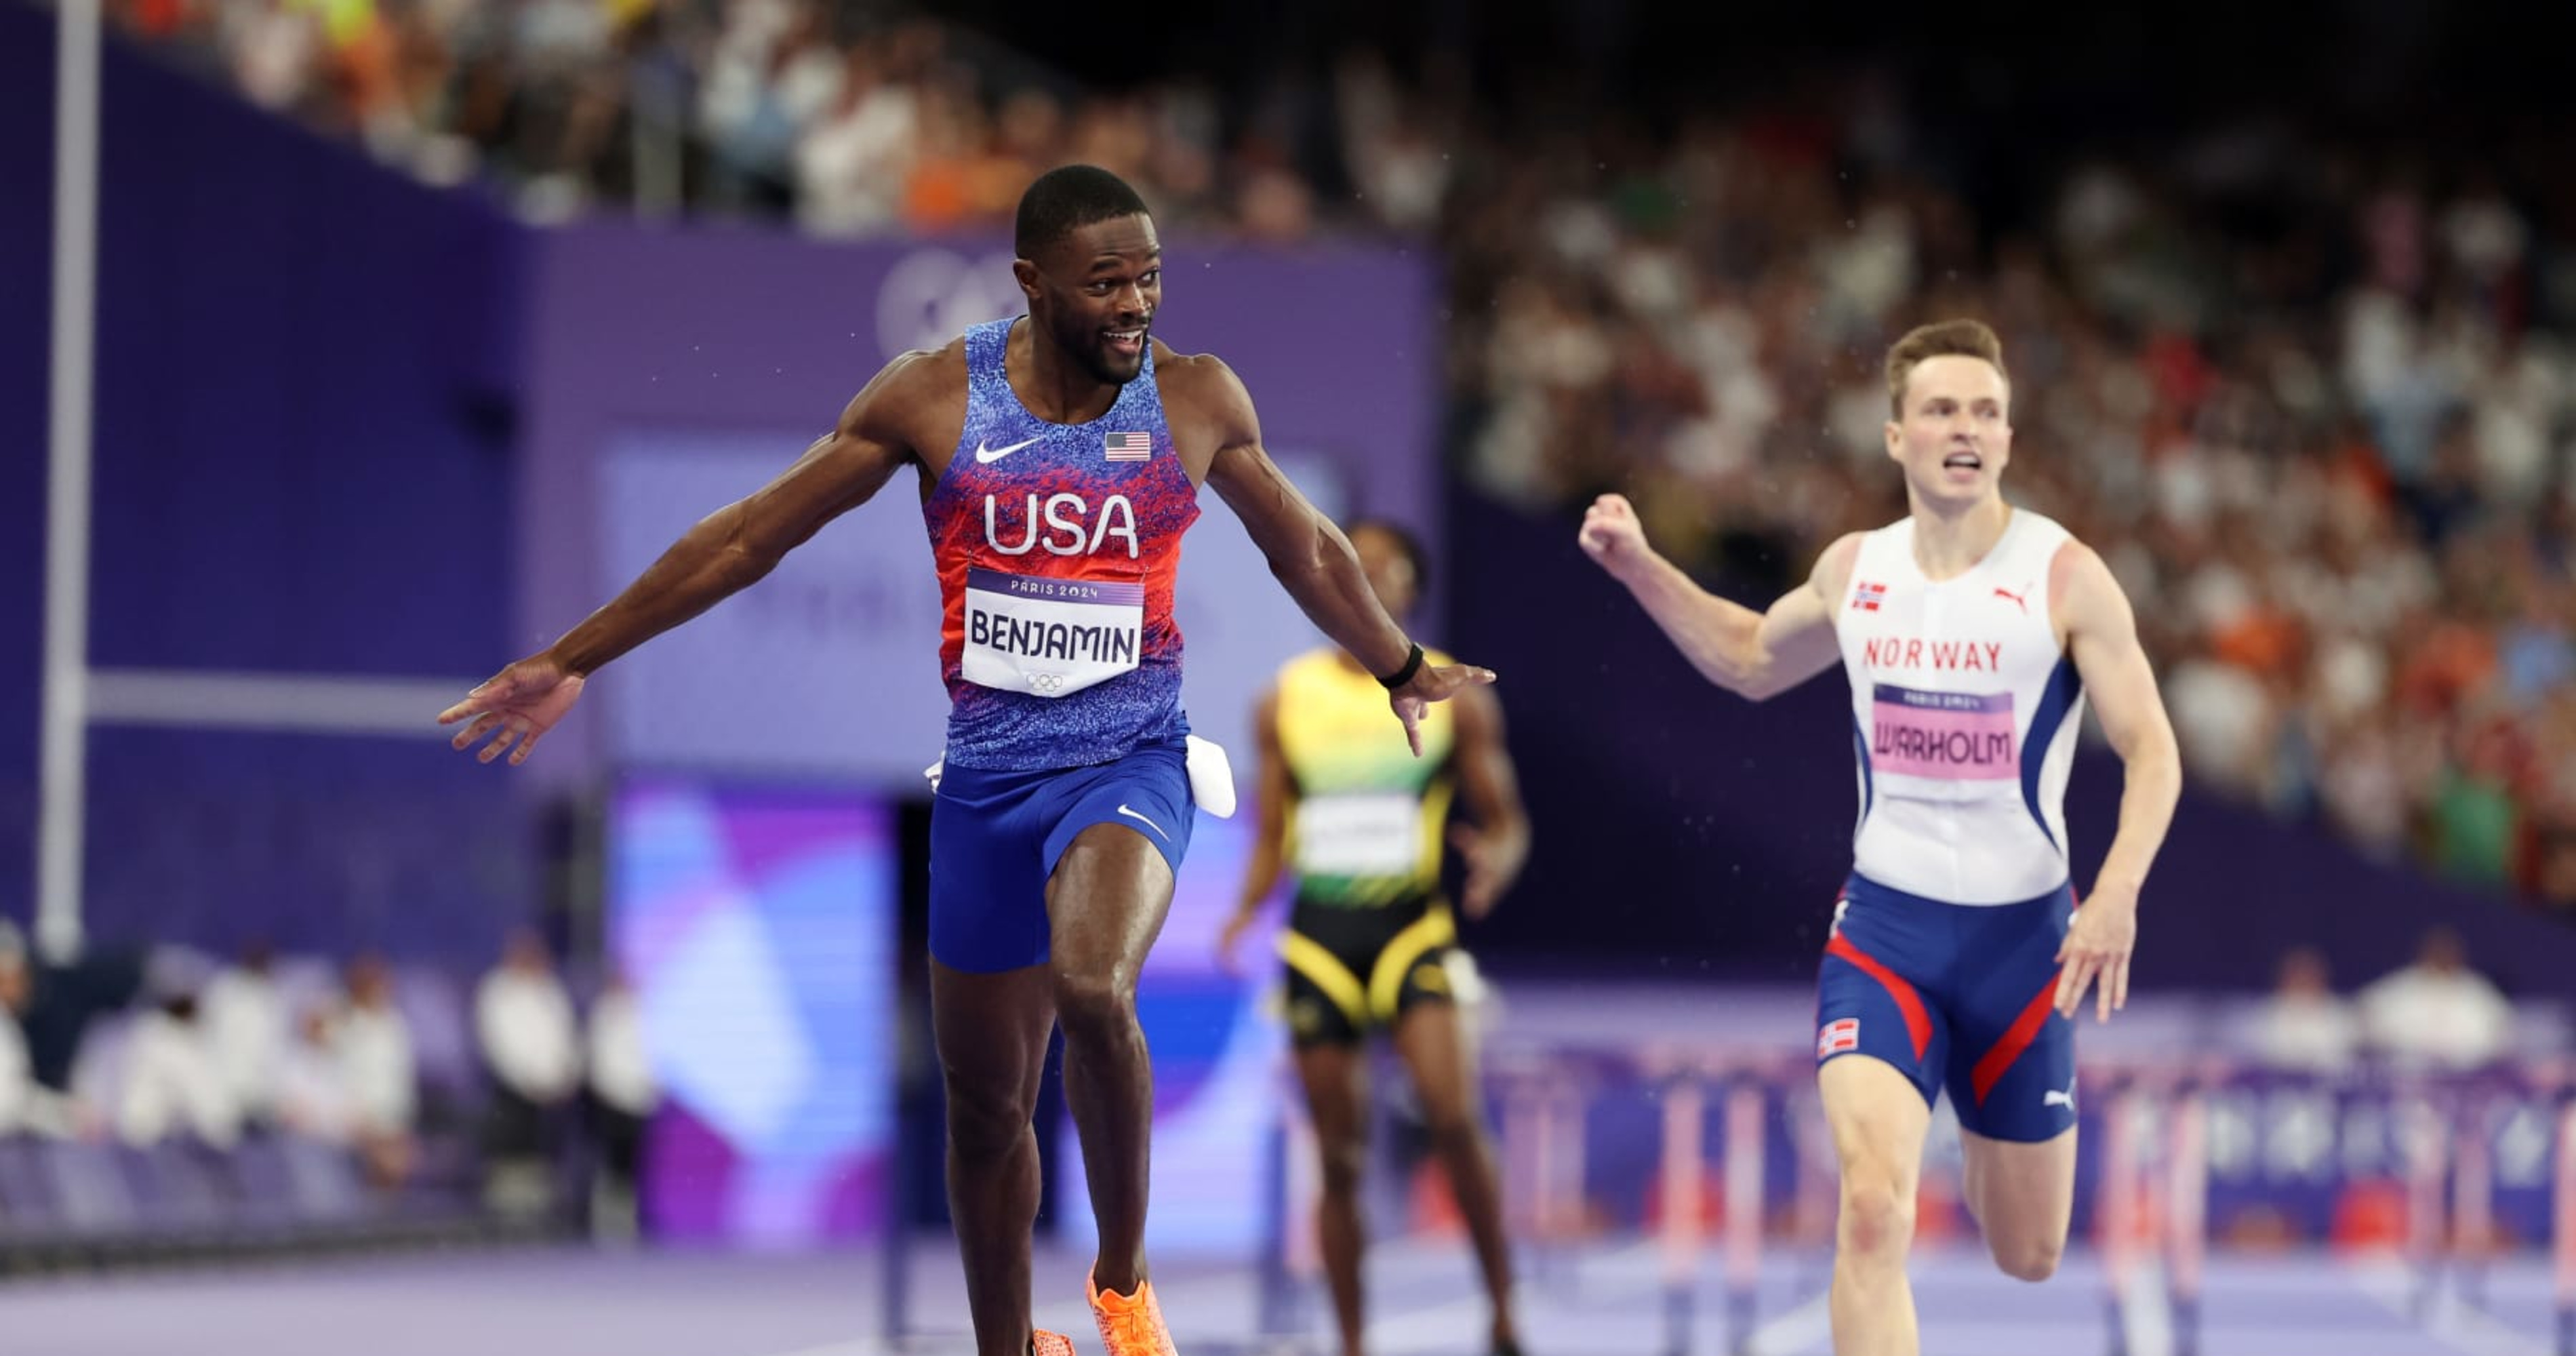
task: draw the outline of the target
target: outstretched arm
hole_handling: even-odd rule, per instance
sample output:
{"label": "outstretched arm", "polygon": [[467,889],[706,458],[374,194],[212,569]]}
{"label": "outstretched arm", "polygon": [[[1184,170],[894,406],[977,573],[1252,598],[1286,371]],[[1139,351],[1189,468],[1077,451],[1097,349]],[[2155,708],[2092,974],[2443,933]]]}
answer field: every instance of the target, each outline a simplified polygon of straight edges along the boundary
{"label": "outstretched arm", "polygon": [[1193,360],[1209,365],[1207,412],[1216,422],[1218,445],[1206,479],[1241,520],[1275,576],[1314,623],[1374,674],[1390,679],[1412,665],[1411,679],[1391,691],[1393,704],[1417,755],[1421,751],[1416,721],[1425,702],[1448,699],[1466,685],[1494,681],[1492,671],[1473,666],[1413,664],[1413,644],[1380,605],[1347,538],[1329,518],[1317,510],[1266,454],[1252,404],[1239,379],[1211,357]]}
{"label": "outstretched arm", "polygon": [[1470,919],[1482,919],[1519,877],[1530,847],[1530,823],[1518,789],[1516,769],[1505,741],[1502,705],[1490,690],[1472,690],[1462,693],[1457,703],[1455,756],[1462,798],[1474,824],[1458,826],[1451,837],[1467,868],[1462,887],[1462,909]]}
{"label": "outstretched arm", "polygon": [[2123,761],[2125,776],[2119,823],[2106,859],[2061,949],[2057,1008],[2072,1017],[2097,976],[2101,984],[2097,1021],[2124,1005],[2141,888],[2170,826],[2182,783],[2178,746],[2151,667],[2138,640],[2133,609],[2107,566],[2092,549],[2070,542],[2052,563],[2051,594],[2066,625],[2070,655],[2110,745]]}
{"label": "outstretched arm", "polygon": [[832,519],[872,498],[912,455],[898,418],[904,402],[915,396],[927,354],[912,353],[890,362],[845,408],[833,430],[810,445],[799,459],[760,490],[701,519],[616,597],[539,653],[511,664],[438,717],[443,725],[470,721],[451,743],[462,750],[499,730],[478,757],[487,763],[507,750],[516,765],[575,702],[588,675],[646,641],[703,613],[718,602],[765,577],[786,554]]}
{"label": "outstretched arm", "polygon": [[892,420],[912,366],[930,355],[909,353],[889,364],[847,405],[834,429],[811,444],[797,461],[757,491],[704,517],[619,595],[555,642],[546,652],[570,673],[584,676],[648,640],[687,621],[770,573],[789,551],[808,540],[829,521],[871,499],[913,455]]}
{"label": "outstretched arm", "polygon": [[1778,599],[1766,612],[1758,612],[1707,592],[1649,546],[1632,506],[1622,495],[1604,494],[1587,511],[1579,539],[1582,548],[1636,598],[1685,658],[1710,682],[1756,702],[1798,685],[1830,667],[1838,655],[1832,612],[1847,582],[1860,541],[1858,534],[1846,535],[1824,550],[1806,582]]}

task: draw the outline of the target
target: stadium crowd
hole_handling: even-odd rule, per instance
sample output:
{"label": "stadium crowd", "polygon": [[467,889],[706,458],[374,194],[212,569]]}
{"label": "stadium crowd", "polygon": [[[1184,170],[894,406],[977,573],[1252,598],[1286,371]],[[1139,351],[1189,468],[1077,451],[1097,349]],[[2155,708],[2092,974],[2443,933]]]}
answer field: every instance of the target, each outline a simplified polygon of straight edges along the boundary
{"label": "stadium crowd", "polygon": [[1319,76],[1220,90],[1196,81],[1093,94],[1039,62],[936,23],[788,0],[114,0],[118,22],[233,80],[250,99],[343,134],[430,180],[490,182],[538,220],[593,210],[778,217],[823,234],[995,228],[1035,169],[1070,159],[1104,164],[1137,181],[1169,229],[1284,242],[1337,233],[1436,239],[1450,268],[1450,457],[1480,492],[1555,513],[1614,487],[1637,499],[1657,540],[1704,575],[1756,591],[1785,584],[1834,533],[1900,512],[1899,485],[1879,458],[1887,397],[1874,359],[1889,337],[1924,317],[1978,313],[2003,332],[2018,396],[2014,495],[2099,546],[2135,596],[2196,781],[2335,828],[2361,847],[2576,911],[2576,672],[2576,193],[2534,167],[2545,142],[2499,141],[2464,163],[2311,138],[2290,123],[2249,118],[2147,151],[2056,164],[2006,212],[1947,172],[1893,83],[1858,74],[1813,97],[1710,113],[1651,131],[1606,118],[1553,134],[1440,65],[1399,78],[1380,57],[1353,54]]}

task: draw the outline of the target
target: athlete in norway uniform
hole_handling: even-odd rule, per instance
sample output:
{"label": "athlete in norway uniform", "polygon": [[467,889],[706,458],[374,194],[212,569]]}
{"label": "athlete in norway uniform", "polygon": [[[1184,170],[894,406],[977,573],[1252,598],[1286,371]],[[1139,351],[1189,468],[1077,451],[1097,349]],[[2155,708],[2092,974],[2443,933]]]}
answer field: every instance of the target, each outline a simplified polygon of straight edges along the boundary
{"label": "athlete in norway uniform", "polygon": [[[1998,340],[1982,323],[1955,321],[1914,330],[1888,352],[1888,454],[1904,468],[1911,514],[1901,523],[1834,542],[1805,583],[1760,614],[1709,595],[1650,549],[1627,502],[1606,495],[1588,510],[1580,544],[1635,597],[1710,681],[1758,701],[1843,662],[1851,688],[1860,804],[1853,873],[1842,894],[1819,980],[1818,1082],[1841,1164],[1841,1211],[1831,1309],[1840,1356],[1910,1356],[1920,1348],[1905,1269],[1922,1147],[1934,1101],[1946,1086],[1963,1130],[1966,1200],[2004,1271],[2034,1281],[2053,1273],[2070,1224],[2076,1159],[2071,1018],[2097,980],[2099,1020],[2124,1003],[2139,892],[2168,827],[2181,782],[2175,743],[2125,597],[2101,559],[2054,523],[2005,502],[1998,481],[2010,458],[2009,388]],[[2127,774],[2118,831],[2088,901],[2074,909],[2061,803],[2082,708],[2088,698]]]}
{"label": "athlete in norway uniform", "polygon": [[1069,1341],[1030,1327],[1029,1248],[1040,1183],[1032,1114],[1051,1026],[1064,1026],[1067,1084],[1100,1233],[1089,1293],[1108,1356],[1171,1356],[1142,1253],[1153,1088],[1133,1003],[1138,972],[1169,906],[1194,807],[1182,748],[1181,637],[1171,618],[1173,572],[1201,482],[1222,494],[1307,615],[1376,674],[1410,737],[1425,708],[1493,675],[1476,667],[1429,664],[1378,604],[1347,541],[1274,467],[1243,384],[1215,357],[1178,355],[1150,337],[1161,284],[1159,240],[1141,200],[1111,173],[1075,165],[1041,176],[1020,202],[1014,268],[1030,313],[890,362],[845,408],[837,426],[768,486],[702,520],[625,592],[541,653],[513,664],[441,715],[463,749],[495,734],[479,756],[519,762],[576,701],[589,672],[763,577],[789,550],[914,467],[947,607],[940,654],[953,703],[932,831],[932,1002],[948,1103],[948,1176],[979,1356],[1071,1356]]}

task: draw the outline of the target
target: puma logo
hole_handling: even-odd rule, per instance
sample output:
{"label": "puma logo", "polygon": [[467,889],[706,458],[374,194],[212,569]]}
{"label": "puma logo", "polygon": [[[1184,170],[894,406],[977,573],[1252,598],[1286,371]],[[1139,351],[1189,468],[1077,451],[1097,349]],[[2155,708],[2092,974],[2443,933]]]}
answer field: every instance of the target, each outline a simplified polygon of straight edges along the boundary
{"label": "puma logo", "polygon": [[2026,584],[2021,591],[2017,592],[1997,586],[1992,590],[1994,595],[2014,602],[2024,615],[2027,615],[2026,595],[2030,587]]}
{"label": "puma logo", "polygon": [[2077,1110],[2075,1096],[2076,1082],[2071,1078],[2068,1088],[2063,1091],[2051,1089],[2045,1091],[2043,1097],[2043,1109],[2064,1106],[2071,1114]]}

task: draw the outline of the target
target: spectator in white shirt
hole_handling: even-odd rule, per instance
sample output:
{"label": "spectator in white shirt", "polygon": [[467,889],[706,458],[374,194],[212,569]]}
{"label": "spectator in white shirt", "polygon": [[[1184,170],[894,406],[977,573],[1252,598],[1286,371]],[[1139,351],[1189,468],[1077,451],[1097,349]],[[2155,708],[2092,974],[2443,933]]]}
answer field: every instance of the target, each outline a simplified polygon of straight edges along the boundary
{"label": "spectator in white shirt", "polygon": [[239,965],[222,971],[207,986],[201,1001],[201,1024],[211,1051],[244,1118],[264,1122],[273,1115],[278,1092],[277,1083],[289,1044],[287,1011],[273,974],[271,953],[264,944],[246,948]]}
{"label": "spectator in white shirt", "polygon": [[337,1015],[329,1005],[317,1004],[302,1011],[296,1024],[296,1039],[281,1059],[275,1083],[274,1111],[278,1124],[295,1135],[339,1146],[353,1146],[357,1138],[358,1117],[357,1102],[338,1043]]}
{"label": "spectator in white shirt", "polygon": [[410,1025],[394,1000],[390,970],[380,958],[368,956],[353,962],[347,973],[348,1005],[338,1020],[335,1044],[352,1105],[357,1142],[371,1178],[383,1186],[395,1186],[408,1177],[417,1157],[416,1124],[419,1093]]}
{"label": "spectator in white shirt", "polygon": [[241,1110],[205,1038],[194,993],[174,992],[136,1022],[126,1050],[116,1118],[117,1135],[130,1145],[147,1146],[185,1132],[217,1148],[229,1148],[240,1138]]}
{"label": "spectator in white shirt", "polygon": [[2286,953],[2280,964],[2276,988],[2257,1014],[2253,1031],[2256,1057],[2276,1069],[2330,1076],[2347,1072],[2357,1059],[2362,1041],[2362,1023],[2350,1004],[2331,990],[2329,967],[2323,955],[2313,948],[2301,947]]}
{"label": "spectator in white shirt", "polygon": [[641,1149],[645,1128],[659,1100],[636,994],[622,973],[613,974],[591,1010],[587,1035],[592,1119],[600,1156],[600,1173],[592,1192],[593,1233],[605,1238],[631,1238],[637,1227],[636,1201]]}
{"label": "spectator in white shirt", "polygon": [[2449,928],[2436,928],[2425,935],[2416,962],[2369,985],[2359,997],[2371,1043],[2401,1067],[2464,1070],[2480,1068],[2502,1057],[2509,1047],[2513,1018],[2512,1006],[2492,983],[2468,967],[2462,942]]}
{"label": "spectator in white shirt", "polygon": [[541,938],[524,928],[512,934],[502,964],[483,978],[476,999],[476,1027],[481,1053],[495,1081],[489,1147],[493,1161],[489,1195],[495,1207],[515,1213],[542,1211],[551,1198],[543,1158],[561,1124],[557,1112],[580,1091],[582,1071],[579,1037],[573,1006]]}

